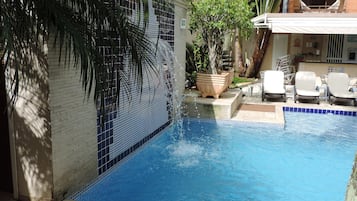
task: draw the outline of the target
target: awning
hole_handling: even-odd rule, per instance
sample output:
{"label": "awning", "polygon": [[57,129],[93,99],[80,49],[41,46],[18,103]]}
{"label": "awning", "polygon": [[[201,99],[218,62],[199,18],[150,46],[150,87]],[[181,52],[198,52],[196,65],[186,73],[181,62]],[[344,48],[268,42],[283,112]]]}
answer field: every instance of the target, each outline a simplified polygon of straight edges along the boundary
{"label": "awning", "polygon": [[273,33],[291,33],[314,34],[357,34],[357,13],[268,13],[256,17],[251,20],[256,28],[267,28],[271,29]]}

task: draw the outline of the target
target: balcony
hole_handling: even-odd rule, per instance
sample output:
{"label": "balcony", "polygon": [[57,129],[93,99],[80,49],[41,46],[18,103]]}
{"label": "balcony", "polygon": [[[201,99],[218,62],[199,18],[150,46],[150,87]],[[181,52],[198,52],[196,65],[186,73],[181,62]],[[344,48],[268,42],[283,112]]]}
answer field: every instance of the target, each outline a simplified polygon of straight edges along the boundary
{"label": "balcony", "polygon": [[301,12],[311,12],[334,13],[339,12],[340,2],[340,0],[300,0]]}

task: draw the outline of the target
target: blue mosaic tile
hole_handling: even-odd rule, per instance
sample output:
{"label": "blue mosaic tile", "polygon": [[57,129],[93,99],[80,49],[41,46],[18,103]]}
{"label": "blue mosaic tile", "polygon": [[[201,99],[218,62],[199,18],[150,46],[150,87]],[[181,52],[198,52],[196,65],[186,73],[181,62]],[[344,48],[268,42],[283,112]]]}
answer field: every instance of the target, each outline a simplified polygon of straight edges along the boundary
{"label": "blue mosaic tile", "polygon": [[[112,88],[107,89],[105,97],[103,102],[98,101],[97,103],[98,105],[103,104],[105,107],[105,111],[97,111],[97,125],[99,128],[97,129],[98,163],[98,169],[97,167],[98,174],[101,174],[132,152],[137,149],[165,128],[171,123],[170,121],[145,137],[134,145],[122,153],[116,156],[110,156],[113,160],[109,160],[110,148],[113,143],[114,134],[113,129],[113,122],[119,115],[115,107],[111,107],[116,105],[116,100],[112,92],[116,91],[119,86],[115,86],[116,78],[111,78],[107,81],[109,86],[114,85]],[[154,4],[155,14],[161,19],[167,19],[164,25],[168,22],[171,26],[161,26],[161,21],[160,19],[159,33],[160,33],[159,37],[164,40],[168,42],[173,49],[174,47],[174,21],[175,17],[174,12],[171,8],[171,6],[156,7]],[[108,47],[104,45],[98,44],[102,47],[101,49],[103,52],[104,62],[111,61],[113,56],[109,50],[107,54]],[[117,62],[122,62],[121,58],[121,53],[119,53]],[[168,34],[160,34],[162,33],[170,33]]]}
{"label": "blue mosaic tile", "polygon": [[300,112],[307,113],[324,114],[332,114],[336,115],[353,116],[357,116],[357,112],[356,111],[352,111],[334,110],[325,109],[307,108],[289,107],[283,107],[283,111],[286,112]]}

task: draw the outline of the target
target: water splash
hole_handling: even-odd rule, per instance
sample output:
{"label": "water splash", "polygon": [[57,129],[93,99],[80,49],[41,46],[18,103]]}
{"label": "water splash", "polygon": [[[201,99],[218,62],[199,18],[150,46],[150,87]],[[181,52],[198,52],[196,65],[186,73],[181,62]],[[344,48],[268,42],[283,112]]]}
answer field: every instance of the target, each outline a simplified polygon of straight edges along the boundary
{"label": "water splash", "polygon": [[[199,163],[199,159],[202,154],[203,150],[201,146],[190,143],[185,140],[184,126],[182,115],[182,104],[184,97],[180,91],[176,83],[177,81],[175,72],[175,68],[183,69],[181,64],[178,61],[173,50],[173,49],[167,41],[160,39],[160,34],[159,23],[154,9],[152,0],[148,0],[148,21],[146,33],[148,37],[152,42],[153,46],[157,50],[155,59],[158,72],[160,77],[157,85],[164,85],[166,90],[167,104],[167,108],[171,122],[172,120],[172,128],[174,131],[172,136],[173,142],[167,149],[173,158],[178,159],[178,166],[187,167],[195,165]],[[140,11],[140,20],[144,19],[143,11]],[[137,15],[133,16],[133,20],[137,20]],[[139,24],[143,25],[142,20]]]}
{"label": "water splash", "polygon": [[167,145],[167,149],[170,154],[170,160],[174,163],[176,163],[176,166],[181,167],[190,167],[197,166],[200,162],[200,157],[201,159],[204,152],[204,149],[200,145],[191,143],[185,140],[181,140],[177,142],[168,146]]}

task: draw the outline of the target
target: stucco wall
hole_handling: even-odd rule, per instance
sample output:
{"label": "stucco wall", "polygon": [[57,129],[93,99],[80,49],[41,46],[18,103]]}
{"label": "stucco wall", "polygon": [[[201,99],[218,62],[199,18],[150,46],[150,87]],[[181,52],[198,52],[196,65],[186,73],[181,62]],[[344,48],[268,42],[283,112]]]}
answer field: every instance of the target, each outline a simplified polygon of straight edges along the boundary
{"label": "stucco wall", "polygon": [[352,13],[357,13],[357,1],[355,0],[345,0],[345,6],[344,4],[345,12]]}
{"label": "stucco wall", "polygon": [[[19,71],[20,84],[16,101],[9,115],[10,138],[12,150],[12,171],[14,183],[14,194],[21,200],[51,200],[53,188],[52,171],[52,158],[51,127],[50,123],[49,96],[48,70],[46,66],[40,66],[35,59],[33,67],[27,71]],[[6,74],[6,83],[7,93],[11,98],[13,89],[12,81],[14,78],[14,69],[10,69]]]}
{"label": "stucco wall", "polygon": [[96,126],[96,110],[92,96],[86,99],[85,93],[81,85],[79,69],[72,68],[72,64],[64,65],[64,62],[60,63],[58,60],[59,53],[58,49],[50,48],[48,55],[49,73],[50,99],[49,103],[51,111],[52,150],[53,166],[54,197],[58,200],[69,194],[74,192],[97,176],[97,149]]}
{"label": "stucco wall", "polygon": [[356,155],[354,164],[351,175],[349,183],[347,187],[346,196],[345,201],[357,201],[357,155]]}
{"label": "stucco wall", "polygon": [[[186,35],[188,27],[188,22],[186,13],[187,11],[186,6],[182,0],[177,0],[179,1],[175,1],[175,37],[174,48],[177,61],[175,65],[176,87],[178,91],[179,89],[180,94],[182,94],[184,90],[185,86],[185,73],[186,51]],[[186,28],[182,29],[180,25],[182,19],[186,19]]]}
{"label": "stucco wall", "polygon": [[299,71],[303,71],[301,70],[307,71],[311,71],[315,72],[317,76],[325,75],[329,72],[329,68],[335,68],[336,71],[341,71],[346,73],[349,74],[350,77],[357,77],[357,64],[342,64],[322,63],[314,63],[302,62],[300,63],[299,64]]}

